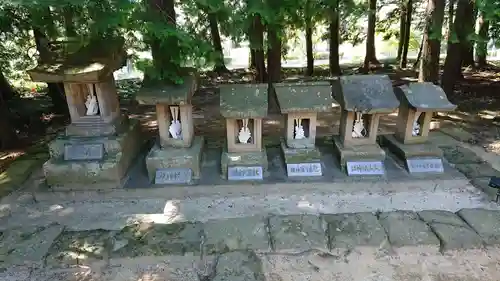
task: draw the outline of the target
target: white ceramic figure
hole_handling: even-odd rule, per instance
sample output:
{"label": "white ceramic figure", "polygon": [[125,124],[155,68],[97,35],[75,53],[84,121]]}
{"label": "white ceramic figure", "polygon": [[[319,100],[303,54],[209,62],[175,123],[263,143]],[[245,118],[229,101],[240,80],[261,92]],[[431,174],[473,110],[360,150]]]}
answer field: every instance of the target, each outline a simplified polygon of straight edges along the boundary
{"label": "white ceramic figure", "polygon": [[361,113],[356,113],[356,119],[354,123],[352,135],[353,138],[361,138],[366,136],[366,129],[364,128],[364,124]]}
{"label": "white ceramic figure", "polygon": [[413,124],[412,132],[412,136],[417,136],[421,133],[420,132],[421,127],[420,129],[419,119],[421,115],[421,112],[420,112],[416,114],[415,117]]}
{"label": "white ceramic figure", "polygon": [[238,135],[238,139],[240,143],[248,143],[251,137],[251,132],[248,126],[249,119],[242,119],[242,126],[240,130]]}
{"label": "white ceramic figure", "polygon": [[89,116],[93,116],[98,114],[98,104],[96,96],[92,93],[87,96],[87,98],[85,104],[87,110],[86,111],[86,115]]}
{"label": "white ceramic figure", "polygon": [[304,139],[305,137],[305,133],[302,125],[301,124],[302,119],[298,118],[300,119],[295,119],[295,123],[297,124],[295,127],[295,139]]}
{"label": "white ceramic figure", "polygon": [[182,139],[182,134],[181,124],[179,120],[179,107],[172,106],[170,108],[172,119],[171,124],[169,127],[169,131],[173,139]]}

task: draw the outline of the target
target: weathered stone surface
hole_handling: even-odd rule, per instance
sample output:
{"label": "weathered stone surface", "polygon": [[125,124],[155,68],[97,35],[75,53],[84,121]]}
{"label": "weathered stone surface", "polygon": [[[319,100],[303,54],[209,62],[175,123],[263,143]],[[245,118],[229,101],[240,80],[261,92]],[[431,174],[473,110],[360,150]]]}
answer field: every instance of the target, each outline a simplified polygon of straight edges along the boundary
{"label": "weathered stone surface", "polygon": [[334,91],[334,97],[341,105],[344,110],[366,113],[389,113],[393,111],[399,106],[399,102],[394,93],[391,81],[387,75],[349,75],[345,76],[341,76],[340,79],[341,92]]}
{"label": "weathered stone surface", "polygon": [[214,220],[204,223],[205,240],[204,245],[208,254],[238,250],[244,250],[248,249],[255,250],[269,250],[269,238],[267,233],[266,222],[265,218],[258,216],[252,217],[237,218],[222,220]]}
{"label": "weathered stone surface", "polygon": [[455,167],[467,177],[470,178],[500,176],[500,172],[496,170],[488,163],[483,163],[479,164],[473,163],[470,163],[466,164],[456,164]]}
{"label": "weathered stone surface", "polygon": [[263,173],[263,177],[266,177],[268,173],[268,162],[266,150],[263,147],[263,150],[259,152],[237,152],[231,153],[224,150],[221,156],[221,174],[222,178],[227,179],[228,168],[235,166],[261,166]]}
{"label": "weathered stone surface", "polygon": [[300,163],[304,163],[319,162],[321,158],[321,152],[316,148],[289,148],[283,140],[281,146],[285,160],[285,163],[289,164]]}
{"label": "weathered stone surface", "polygon": [[192,96],[197,89],[197,79],[195,73],[191,73],[188,75],[182,76],[183,83],[179,85],[175,85],[162,83],[153,83],[145,82],[141,90],[137,93],[136,100],[141,104],[155,105],[161,103],[171,105],[178,105],[191,104],[191,100]]}
{"label": "weathered stone surface", "polygon": [[374,214],[366,212],[368,213],[341,214],[331,215],[325,215],[324,219],[328,224],[328,231],[331,250],[338,248],[354,248],[360,246],[382,247],[387,240],[387,237],[385,231]]}
{"label": "weathered stone surface", "polygon": [[158,256],[169,255],[183,255],[186,253],[199,253],[200,249],[202,232],[202,225],[199,223],[177,223],[164,225],[160,224],[146,223],[130,226],[123,229],[120,233],[115,236],[115,240],[128,240],[128,244],[111,255],[115,257]]}
{"label": "weathered stone surface", "polygon": [[457,214],[463,219],[479,234],[485,243],[489,245],[493,245],[500,244],[500,211],[493,210],[477,209],[461,209]]}
{"label": "weathered stone surface", "polygon": [[324,81],[320,82],[285,83],[275,83],[273,86],[277,96],[281,111],[284,114],[298,112],[296,113],[305,112],[326,112],[331,110],[333,101],[332,96],[332,87],[330,82]]}
{"label": "weathered stone surface", "polygon": [[93,230],[91,231],[70,231],[62,233],[56,241],[52,245],[47,256],[46,261],[47,266],[52,267],[66,267],[80,265],[90,265],[91,263],[105,259],[109,257],[109,253],[112,249],[112,238],[113,234],[111,231],[103,230]]}
{"label": "weathered stone surface", "polygon": [[4,172],[0,173],[0,197],[6,196],[16,189],[21,187],[22,185],[31,174],[32,172],[37,166],[42,164],[40,160],[18,160],[9,165],[9,166]]}
{"label": "weathered stone surface", "polygon": [[333,136],[334,144],[334,148],[338,155],[340,162],[341,166],[344,167],[348,161],[381,161],[385,160],[386,154],[385,152],[378,144],[353,146],[348,147],[343,145],[340,140],[339,136]]}
{"label": "weathered stone surface", "polygon": [[415,212],[401,211],[394,211],[396,212],[381,213],[379,219],[381,224],[385,229],[388,235],[391,245],[396,248],[408,246],[434,246],[439,247],[440,243],[439,240],[427,224],[422,221]]}
{"label": "weathered stone surface", "polygon": [[326,230],[320,217],[315,215],[292,215],[288,216],[274,216],[270,217],[269,221],[272,243],[276,251],[295,252],[300,252],[312,249],[319,249],[323,250],[328,249],[327,243]]}
{"label": "weathered stone surface", "polygon": [[463,142],[474,142],[476,138],[475,137],[474,135],[470,133],[465,129],[461,127],[454,125],[444,127],[440,128],[440,131],[447,135],[448,135],[457,140]]}
{"label": "weathered stone surface", "polygon": [[130,127],[135,125],[133,124],[138,122],[133,120],[129,121],[128,116],[122,115],[113,120],[111,123],[105,123],[101,121],[92,121],[85,123],[72,123],[68,125],[65,129],[65,136],[86,137],[94,137],[113,136],[119,134],[125,133]]}
{"label": "weathered stone surface", "polygon": [[443,153],[438,147],[431,143],[411,144],[404,144],[396,139],[393,135],[383,135],[384,142],[392,152],[403,160],[411,158],[425,157],[429,157],[442,158]]}
{"label": "weathered stone surface", "polygon": [[191,147],[187,148],[176,148],[168,147],[162,148],[155,144],[146,157],[146,165],[150,181],[154,181],[156,171],[159,169],[170,168],[184,168],[191,169],[193,179],[200,179],[201,175],[201,164],[204,141],[203,137],[196,136],[193,140]]}
{"label": "weathered stone surface", "polygon": [[429,82],[416,82],[414,83],[410,83],[407,85],[400,86],[395,89],[396,95],[401,102],[408,103],[411,107],[415,108],[420,111],[451,111],[455,109],[456,105],[452,104],[447,98],[446,94],[441,87]]}
{"label": "weathered stone surface", "polygon": [[262,263],[258,256],[253,252],[249,252],[234,252],[225,254],[219,257],[216,269],[216,275],[211,281],[263,281],[265,280],[262,268]]}
{"label": "weathered stone surface", "polygon": [[444,211],[423,211],[418,213],[423,220],[430,225],[432,229],[441,241],[441,250],[444,251],[462,249],[481,248],[483,244],[481,237],[458,216],[452,212]]}
{"label": "weathered stone surface", "polygon": [[60,225],[54,224],[46,227],[42,227],[26,229],[15,229],[9,230],[2,234],[0,257],[2,267],[6,267],[20,265],[30,265],[35,264],[40,266],[49,249],[54,241],[61,233],[64,227]]}
{"label": "weathered stone surface", "polygon": [[481,158],[477,156],[474,152],[468,149],[461,146],[440,146],[440,149],[442,149],[445,157],[449,163],[456,164],[462,164],[475,163],[479,164],[484,162]]}
{"label": "weathered stone surface", "polygon": [[471,182],[474,186],[482,191],[487,195],[489,199],[493,201],[496,200],[498,189],[489,186],[490,178],[475,178],[471,180]]}
{"label": "weathered stone surface", "polygon": [[235,84],[231,85],[220,85],[220,114],[226,118],[253,118],[264,117],[267,115],[268,105],[268,84]]}

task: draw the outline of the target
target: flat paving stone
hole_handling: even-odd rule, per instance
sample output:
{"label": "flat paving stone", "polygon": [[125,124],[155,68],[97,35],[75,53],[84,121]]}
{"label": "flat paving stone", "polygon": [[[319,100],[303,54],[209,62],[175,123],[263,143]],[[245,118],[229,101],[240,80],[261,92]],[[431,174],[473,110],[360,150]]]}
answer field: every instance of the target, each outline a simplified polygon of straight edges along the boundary
{"label": "flat paving stone", "polygon": [[365,213],[344,214],[324,215],[323,218],[328,224],[329,245],[330,249],[341,248],[353,248],[359,246],[363,246],[380,247],[388,240],[384,229],[381,225],[376,216],[372,213],[367,212]]}
{"label": "flat paving stone", "polygon": [[453,125],[454,126],[449,126],[440,128],[440,131],[448,135],[449,135],[455,139],[462,142],[472,142],[476,139],[474,135],[470,133],[466,130],[464,128]]}
{"label": "flat paving stone", "polygon": [[487,245],[493,245],[500,244],[500,211],[480,209],[463,209],[456,213],[471,226],[479,235]]}
{"label": "flat paving stone", "polygon": [[452,146],[440,146],[440,148],[443,152],[445,158],[449,163],[456,164],[460,164],[475,163],[479,164],[484,162],[481,158],[477,156],[474,152],[468,149],[461,146],[456,146],[450,145]]}
{"label": "flat paving stone", "polygon": [[186,223],[163,224],[143,223],[126,227],[121,232],[115,236],[115,239],[120,241],[127,240],[128,242],[125,246],[113,253],[111,257],[125,257],[148,256],[181,255],[189,252],[198,253],[200,252],[202,229],[201,223]]}
{"label": "flat paving stone", "polygon": [[489,177],[496,176],[500,176],[500,172],[496,170],[488,163],[484,163],[478,164],[471,163],[469,164],[458,164],[454,166],[467,177],[470,178]]}
{"label": "flat paving stone", "polygon": [[439,247],[440,241],[425,222],[423,222],[415,212],[403,211],[397,211],[393,212],[381,213],[379,217],[380,224],[385,228],[392,246],[398,248],[408,246],[434,246]]}
{"label": "flat paving stone", "polygon": [[63,232],[59,237],[52,245],[48,253],[46,260],[46,264],[48,267],[63,268],[80,265],[89,265],[94,262],[109,258],[109,253],[112,249],[112,240],[113,232],[106,230],[91,230],[89,231],[71,231]]}
{"label": "flat paving stone", "polygon": [[286,251],[301,252],[312,249],[328,250],[326,233],[321,218],[315,215],[286,215],[284,216],[274,216],[270,217],[269,221],[271,237],[275,252],[276,251]]}
{"label": "flat paving stone", "polygon": [[260,258],[253,252],[247,251],[242,252],[233,252],[224,254],[219,257],[216,268],[216,274],[212,281],[264,281],[265,279]]}
{"label": "flat paving stone", "polygon": [[422,220],[423,220],[430,225],[432,229],[441,241],[441,251],[446,251],[450,250],[479,248],[483,247],[483,242],[480,236],[471,228],[458,216],[454,213],[446,211],[437,210],[435,211],[423,211],[418,213]]}
{"label": "flat paving stone", "polygon": [[209,221],[203,224],[203,227],[205,235],[205,241],[204,245],[207,253],[224,252],[249,249],[260,250],[270,250],[266,224],[266,218],[259,216],[255,216],[253,217],[236,218],[230,219]]}
{"label": "flat paving stone", "polygon": [[496,200],[498,189],[489,186],[490,179],[489,177],[487,178],[475,178],[471,180],[472,185],[479,189],[487,195],[489,199],[493,201]]}

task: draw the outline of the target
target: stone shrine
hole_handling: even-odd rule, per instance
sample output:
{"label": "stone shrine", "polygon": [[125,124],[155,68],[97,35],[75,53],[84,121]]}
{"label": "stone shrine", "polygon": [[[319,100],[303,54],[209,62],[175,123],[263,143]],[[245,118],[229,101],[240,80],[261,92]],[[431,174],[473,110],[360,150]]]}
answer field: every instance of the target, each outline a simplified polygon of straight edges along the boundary
{"label": "stone shrine", "polygon": [[181,71],[181,75],[183,82],[180,86],[161,82],[145,81],[143,87],[138,94],[136,98],[140,104],[156,105],[157,118],[159,133],[159,139],[150,151],[146,157],[146,165],[150,181],[156,184],[190,184],[201,178],[201,170],[202,152],[204,141],[203,137],[198,136],[194,136],[194,125],[192,115],[193,108],[191,102],[192,97],[198,87],[198,75],[195,69],[186,68]]}
{"label": "stone shrine", "polygon": [[35,68],[28,71],[33,81],[42,82],[63,83],[71,120],[71,124],[66,127],[65,133],[60,135],[49,145],[50,159],[43,166],[47,184],[52,187],[63,186],[80,186],[86,188],[98,183],[99,187],[108,186],[112,188],[121,186],[125,179],[126,172],[139,151],[140,145],[140,123],[136,120],[129,120],[127,116],[121,115],[117,92],[113,76],[113,72],[121,67],[125,60],[126,54],[123,49],[123,39],[119,38],[91,39],[89,43],[71,53],[59,54],[53,53],[51,63],[39,65]]}
{"label": "stone shrine", "polygon": [[399,158],[405,162],[406,167],[410,173],[432,172],[437,173],[441,173],[444,171],[442,161],[443,153],[440,149],[428,141],[431,120],[434,112],[441,111],[451,111],[455,109],[457,105],[450,103],[444,91],[438,86],[428,82],[412,83],[395,88],[396,95],[400,102],[396,131],[395,135],[390,135],[384,136],[384,142],[392,152]]}
{"label": "stone shrine", "polygon": [[286,138],[281,141],[281,146],[287,168],[287,174],[289,177],[294,176],[322,176],[321,153],[315,146],[316,136],[317,116],[318,112],[326,112],[331,110],[333,100],[331,96],[332,94],[332,87],[330,82],[304,82],[302,83],[278,83],[273,86],[277,96],[280,109],[282,114],[286,114]]}
{"label": "stone shrine", "polygon": [[338,86],[338,89],[334,90],[334,97],[340,104],[342,109],[340,123],[339,136],[334,136],[334,147],[338,155],[342,169],[346,171],[349,175],[381,175],[385,174],[385,169],[383,164],[386,154],[377,143],[377,133],[379,125],[379,120],[381,115],[393,112],[398,107],[399,102],[394,93],[391,81],[387,75],[353,75],[349,76],[341,76]]}
{"label": "stone shrine", "polygon": [[226,144],[222,153],[221,162],[221,174],[223,178],[230,180],[261,180],[266,176],[268,167],[267,154],[262,142],[262,119],[267,115],[268,105],[268,84],[234,84],[220,86],[220,110],[221,114],[226,120]]}

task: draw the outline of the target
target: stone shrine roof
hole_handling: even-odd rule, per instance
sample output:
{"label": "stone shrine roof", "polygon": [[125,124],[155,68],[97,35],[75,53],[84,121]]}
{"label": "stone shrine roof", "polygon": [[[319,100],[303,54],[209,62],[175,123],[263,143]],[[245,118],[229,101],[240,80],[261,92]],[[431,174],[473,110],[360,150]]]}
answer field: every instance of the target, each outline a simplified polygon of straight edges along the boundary
{"label": "stone shrine roof", "polygon": [[451,111],[455,109],[456,105],[452,104],[447,98],[446,94],[441,87],[429,82],[421,82],[417,83],[415,82],[408,85],[404,85],[396,88],[396,94],[401,103],[408,103],[411,107],[416,109],[420,111]]}
{"label": "stone shrine roof", "polygon": [[[50,62],[41,64],[30,70],[28,72],[34,82],[79,82],[83,83],[88,82],[99,82],[104,78],[108,77],[116,70],[123,66],[126,58],[126,53],[123,48],[124,42],[123,38],[117,37],[111,38],[98,38],[90,40],[87,44],[70,53],[62,54],[51,52],[52,59]],[[67,42],[67,45],[74,45],[74,42]]]}
{"label": "stone shrine roof", "polygon": [[277,83],[273,85],[273,87],[277,96],[282,114],[298,112],[326,112],[331,110],[333,101],[332,94],[332,86],[330,82],[326,81],[319,82]]}
{"label": "stone shrine roof", "polygon": [[350,75],[348,76],[341,76],[339,84],[340,85],[334,86],[334,97],[340,104],[344,110],[365,113],[391,113],[399,106],[399,102],[394,93],[391,81],[387,75]]}
{"label": "stone shrine roof", "polygon": [[189,104],[191,103],[191,98],[198,88],[198,77],[196,71],[193,70],[182,76],[183,84],[179,85],[170,84],[159,82],[143,82],[143,86],[136,95],[136,100],[141,104],[148,104],[152,105],[159,104],[180,105]]}
{"label": "stone shrine roof", "polygon": [[220,85],[220,111],[222,116],[226,118],[261,118],[267,116],[268,108],[268,84],[229,84],[229,85]]}

